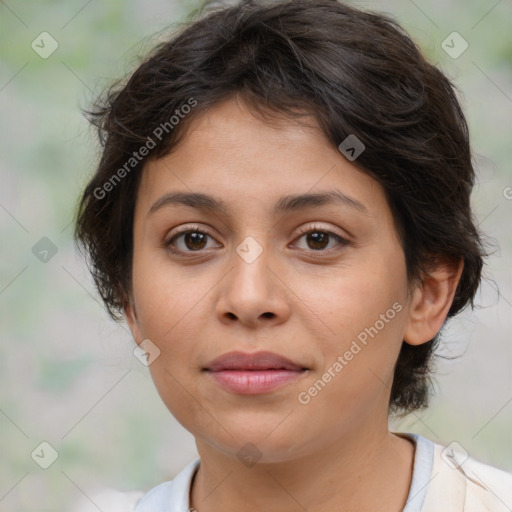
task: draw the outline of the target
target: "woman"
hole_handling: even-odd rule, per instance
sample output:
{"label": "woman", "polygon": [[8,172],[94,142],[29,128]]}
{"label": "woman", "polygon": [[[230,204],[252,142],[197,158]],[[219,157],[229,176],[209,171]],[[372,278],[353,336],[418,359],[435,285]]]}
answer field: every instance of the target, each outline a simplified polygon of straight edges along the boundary
{"label": "woman", "polygon": [[138,348],[136,354],[149,366],[156,388],[172,415],[194,435],[200,458],[187,466],[173,481],[160,484],[135,501],[134,511],[324,510],[435,511],[511,510],[512,475],[472,460],[457,442],[443,448],[420,436],[389,432],[388,414],[406,414],[428,405],[430,360],[444,322],[472,302],[480,281],[484,253],[469,204],[474,179],[467,126],[450,81],[425,59],[403,30],[388,17],[355,9],[332,0],[286,2],[243,2],[208,13],[156,48],[125,83],[111,90],[92,116],[104,143],[101,162],[82,196],[75,237],[88,256],[97,287],[113,319],[126,318]]}

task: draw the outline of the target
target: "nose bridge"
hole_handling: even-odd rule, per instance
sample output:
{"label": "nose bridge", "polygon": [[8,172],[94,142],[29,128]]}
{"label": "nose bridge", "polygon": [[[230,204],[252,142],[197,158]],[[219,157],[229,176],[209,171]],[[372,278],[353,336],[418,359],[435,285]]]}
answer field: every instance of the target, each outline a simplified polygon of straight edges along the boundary
{"label": "nose bridge", "polygon": [[271,248],[267,241],[263,239],[263,235],[256,236],[247,236],[235,249],[235,253],[233,257],[232,283],[235,288],[231,291],[240,296],[241,300],[263,300],[266,295],[271,293],[271,289],[274,287],[272,280],[275,276],[268,268],[271,264]]}
{"label": "nose bridge", "polygon": [[231,264],[231,270],[226,277],[217,306],[218,314],[223,318],[238,318],[241,322],[254,323],[260,318],[278,317],[282,320],[286,315],[287,307],[284,293],[280,288],[279,281],[276,276],[275,260],[272,256],[272,249],[263,236],[247,236],[235,249]]}

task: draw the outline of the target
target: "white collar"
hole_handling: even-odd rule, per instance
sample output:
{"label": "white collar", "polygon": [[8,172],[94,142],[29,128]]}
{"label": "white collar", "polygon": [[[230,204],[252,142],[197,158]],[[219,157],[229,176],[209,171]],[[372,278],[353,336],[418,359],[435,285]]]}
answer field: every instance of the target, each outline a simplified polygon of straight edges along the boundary
{"label": "white collar", "polygon": [[146,493],[140,500],[133,512],[189,512],[190,508],[189,499],[191,484],[194,476],[200,464],[199,458],[190,463],[182,470],[176,476],[172,481],[168,481],[158,485]]}
{"label": "white collar", "polygon": [[[415,444],[413,475],[406,506],[402,512],[436,512],[443,510],[466,512],[479,512],[486,510],[510,512],[512,508],[512,474],[502,471],[469,458],[455,471],[443,458],[443,453],[446,449],[419,435],[402,433],[398,435],[412,439]],[[158,485],[142,496],[133,512],[191,512],[189,496],[192,482],[201,460],[197,459],[190,463],[172,480]]]}

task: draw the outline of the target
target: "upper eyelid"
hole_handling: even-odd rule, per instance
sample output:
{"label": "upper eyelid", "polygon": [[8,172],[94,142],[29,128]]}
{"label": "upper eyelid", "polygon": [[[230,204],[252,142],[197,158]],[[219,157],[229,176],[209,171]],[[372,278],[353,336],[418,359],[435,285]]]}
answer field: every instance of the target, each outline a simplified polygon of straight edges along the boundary
{"label": "upper eyelid", "polygon": [[299,231],[298,235],[301,236],[304,234],[314,231],[317,231],[326,232],[330,234],[333,234],[340,237],[340,238],[344,239],[348,238],[347,236],[340,233],[336,230],[328,227],[322,226],[316,223],[311,224],[313,225],[305,226],[300,228]]}
{"label": "upper eyelid", "polygon": [[[340,233],[335,230],[335,229],[319,225],[319,224],[314,223],[311,225],[307,225],[303,227],[299,228],[298,236],[308,233],[315,230],[325,232],[336,235],[343,239],[348,238],[348,236]],[[174,233],[169,239],[170,240],[176,236],[190,232],[201,232],[209,236],[214,237],[214,236],[209,229],[198,225],[190,225],[192,226],[187,226]]]}

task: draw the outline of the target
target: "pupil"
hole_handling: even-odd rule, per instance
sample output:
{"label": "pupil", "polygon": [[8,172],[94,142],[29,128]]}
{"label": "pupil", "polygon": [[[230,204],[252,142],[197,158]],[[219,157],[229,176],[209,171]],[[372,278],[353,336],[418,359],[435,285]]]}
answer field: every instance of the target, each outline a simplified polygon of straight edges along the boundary
{"label": "pupil", "polygon": [[[320,249],[324,248],[327,244],[328,240],[328,234],[326,233],[318,232],[314,232],[309,235],[311,241],[311,239],[313,240],[313,244],[309,244],[312,249]],[[319,246],[317,245],[314,244],[318,244],[319,242]]]}
{"label": "pupil", "polygon": [[[185,242],[188,248],[191,249],[200,249],[204,247],[205,235],[202,233],[194,232],[190,232],[192,233],[187,233],[185,236]],[[194,245],[195,244],[196,244],[199,243],[199,247]]]}

